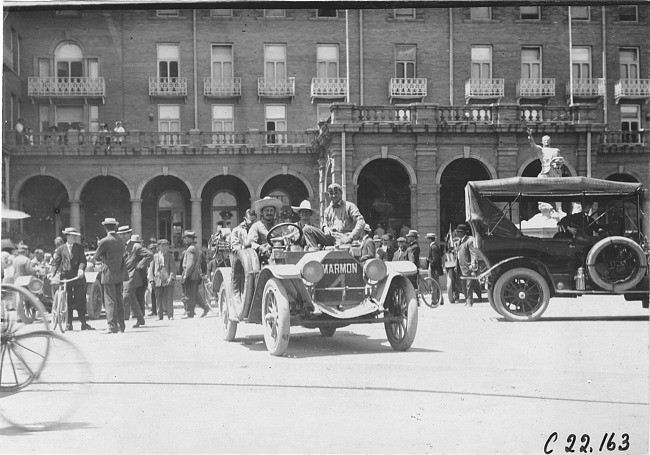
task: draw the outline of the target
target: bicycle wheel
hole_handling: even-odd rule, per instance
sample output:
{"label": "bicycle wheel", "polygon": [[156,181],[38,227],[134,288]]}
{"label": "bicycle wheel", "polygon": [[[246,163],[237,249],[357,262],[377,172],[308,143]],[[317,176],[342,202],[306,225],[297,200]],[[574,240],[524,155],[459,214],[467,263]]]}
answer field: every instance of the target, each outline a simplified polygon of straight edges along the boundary
{"label": "bicycle wheel", "polygon": [[45,363],[49,348],[49,332],[43,331],[34,332],[16,335],[9,335],[2,339],[0,350],[0,397],[4,393],[16,392],[30,384],[38,377]]}
{"label": "bicycle wheel", "polygon": [[51,314],[51,318],[52,330],[55,331],[60,321],[59,320],[61,296],[61,291],[57,290],[54,295]]}
{"label": "bicycle wheel", "polygon": [[[1,286],[2,297],[0,306],[1,314],[2,339],[10,335],[18,333],[25,333],[40,330],[47,330],[49,326],[46,310],[41,301],[27,289],[10,284],[2,283]],[[23,306],[29,306],[31,313],[32,323],[28,325],[22,322],[18,306],[19,301]]]}
{"label": "bicycle wheel", "polygon": [[39,331],[23,336],[22,340],[47,340],[49,348],[45,355],[44,365],[32,381],[17,391],[0,391],[0,417],[12,425],[23,430],[34,431],[49,429],[66,423],[76,410],[82,409],[83,400],[88,396],[88,387],[90,379],[90,371],[89,366],[82,352],[67,338],[55,332]]}
{"label": "bicycle wheel", "polygon": [[61,333],[65,333],[68,321],[68,312],[67,295],[67,291],[63,290],[60,294],[59,311],[59,328]]}
{"label": "bicycle wheel", "polygon": [[431,308],[435,308],[438,307],[441,300],[442,294],[441,288],[438,284],[433,278],[429,277],[422,278],[424,277],[418,276],[418,294],[425,305]]}

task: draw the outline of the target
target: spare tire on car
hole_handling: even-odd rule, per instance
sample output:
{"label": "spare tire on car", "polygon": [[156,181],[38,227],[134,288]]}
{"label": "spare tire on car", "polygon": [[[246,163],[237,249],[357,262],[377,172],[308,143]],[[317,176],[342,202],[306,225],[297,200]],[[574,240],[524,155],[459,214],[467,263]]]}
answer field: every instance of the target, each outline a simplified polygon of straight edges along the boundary
{"label": "spare tire on car", "polygon": [[598,241],[590,250],[586,259],[586,264],[590,279],[599,287],[610,292],[622,292],[633,288],[642,280],[647,270],[647,259],[642,248],[630,238],[619,236],[611,236]]}
{"label": "spare tire on car", "polygon": [[257,254],[253,249],[246,248],[237,250],[231,255],[231,268],[230,297],[232,300],[232,306],[235,311],[234,317],[241,319],[247,311],[252,300],[255,287],[255,272],[259,272],[260,266]]}

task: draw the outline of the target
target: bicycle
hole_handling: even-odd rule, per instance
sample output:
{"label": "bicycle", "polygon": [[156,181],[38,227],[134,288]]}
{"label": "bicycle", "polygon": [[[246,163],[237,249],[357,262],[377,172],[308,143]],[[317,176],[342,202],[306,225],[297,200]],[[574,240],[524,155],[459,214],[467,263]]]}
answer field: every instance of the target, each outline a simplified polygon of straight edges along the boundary
{"label": "bicycle", "polygon": [[[15,427],[29,431],[48,429],[67,418],[79,408],[80,402],[87,394],[83,386],[88,383],[89,371],[86,361],[80,350],[66,338],[49,330],[45,308],[38,298],[26,289],[3,282],[0,309],[0,418]],[[20,298],[34,307],[35,320],[29,325],[21,323],[17,307]]]}
{"label": "bicycle", "polygon": [[66,284],[78,279],[78,277],[65,280],[52,280],[50,284],[58,286],[55,293],[54,293],[51,316],[52,330],[55,331],[58,325],[61,333],[65,333],[66,327],[68,323],[68,308]]}
{"label": "bicycle", "polygon": [[418,286],[416,292],[418,296],[418,302],[422,301],[427,306],[431,308],[437,308],[441,302],[442,296],[442,291],[438,283],[432,277],[422,277],[418,270],[417,281]]}

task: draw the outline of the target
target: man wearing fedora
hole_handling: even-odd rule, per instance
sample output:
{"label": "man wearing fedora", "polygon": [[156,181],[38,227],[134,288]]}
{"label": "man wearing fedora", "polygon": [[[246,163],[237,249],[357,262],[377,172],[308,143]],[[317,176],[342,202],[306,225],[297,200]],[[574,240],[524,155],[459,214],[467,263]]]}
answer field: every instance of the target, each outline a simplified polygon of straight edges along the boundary
{"label": "man wearing fedora", "polygon": [[99,241],[97,247],[94,257],[95,262],[101,261],[103,264],[101,272],[101,277],[108,328],[106,333],[111,333],[124,332],[125,328],[123,298],[123,282],[129,278],[124,259],[125,242],[116,232],[118,224],[119,224],[115,218],[106,218],[102,223],[106,231],[106,236]]}
{"label": "man wearing fedora", "polygon": [[[433,279],[439,284],[439,276],[442,275],[442,253],[440,247],[436,241],[436,233],[427,233],[426,236],[430,242],[427,257],[427,262],[429,270],[429,276]],[[444,299],[441,293],[440,305],[444,305]]]}
{"label": "man wearing fedora", "polygon": [[[475,240],[473,236],[469,235],[469,228],[464,224],[459,224],[455,230],[460,238],[460,242],[458,248],[458,262],[461,272],[464,277],[472,277],[478,270],[478,251],[475,245]],[[477,280],[469,279],[464,281],[466,285],[465,294],[465,306],[473,306],[473,291],[477,294],[479,301],[481,301],[481,290]]]}
{"label": "man wearing fedora", "polygon": [[254,203],[256,213],[261,217],[257,222],[253,223],[248,233],[248,241],[253,249],[257,251],[260,258],[263,260],[269,256],[271,247],[267,242],[267,236],[270,229],[275,226],[276,222],[275,220],[277,212],[282,208],[283,204],[280,200],[268,196]]}
{"label": "man wearing fedora", "polygon": [[327,246],[333,246],[336,244],[348,244],[362,237],[366,223],[357,206],[350,202],[343,199],[342,188],[340,184],[333,183],[328,186],[328,192],[330,199],[330,205],[325,209],[324,216],[324,224],[322,230],[312,226],[308,226],[303,229],[303,234],[307,243],[310,247]]}
{"label": "man wearing fedora", "polygon": [[86,321],[86,289],[85,270],[87,263],[83,247],[76,241],[80,239],[81,234],[73,227],[68,227],[61,232],[66,238],[66,242],[55,250],[53,257],[51,271],[52,275],[60,274],[60,279],[65,280],[76,278],[77,279],[66,284],[68,311],[68,321],[66,330],[70,331],[73,330],[73,312],[76,308],[79,321],[81,322],[81,330],[94,330]]}
{"label": "man wearing fedora", "polygon": [[198,291],[200,282],[201,268],[201,254],[196,245],[196,233],[191,230],[185,230],[183,237],[183,241],[187,248],[184,253],[182,267],[181,283],[183,287],[185,296],[187,303],[186,308],[187,314],[186,318],[193,318],[195,314],[195,309],[197,305],[203,309],[202,318],[209,312],[209,308],[202,299]]}
{"label": "man wearing fedora", "polygon": [[125,318],[128,319],[128,312],[131,311],[136,321],[134,329],[145,325],[145,302],[144,298],[147,281],[147,269],[152,260],[153,256],[152,252],[143,246],[139,235],[134,233],[126,243],[125,256],[125,262],[129,276],[128,280],[124,282],[123,289],[123,298],[125,310]]}
{"label": "man wearing fedora", "polygon": [[[406,238],[408,245],[406,252],[407,258],[410,262],[414,263],[419,274],[420,262],[420,248],[417,240],[419,236],[417,230],[409,229],[406,234]],[[417,290],[417,276],[415,275],[410,277],[409,278],[414,286]]]}

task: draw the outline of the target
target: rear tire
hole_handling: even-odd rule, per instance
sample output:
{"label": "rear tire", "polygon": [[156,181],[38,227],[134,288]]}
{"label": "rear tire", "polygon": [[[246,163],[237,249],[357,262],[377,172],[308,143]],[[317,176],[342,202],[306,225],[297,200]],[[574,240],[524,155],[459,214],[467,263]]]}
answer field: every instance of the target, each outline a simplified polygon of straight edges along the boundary
{"label": "rear tire", "polygon": [[229,342],[234,340],[235,338],[238,323],[229,319],[229,307],[227,297],[228,292],[225,285],[222,285],[219,292],[218,304],[219,308],[219,315],[221,319],[221,324],[223,336],[224,340]]}
{"label": "rear tire", "polygon": [[97,280],[89,285],[89,288],[87,300],[87,314],[89,319],[94,320],[99,319],[101,315],[101,311],[103,304],[103,294],[101,284]]}

